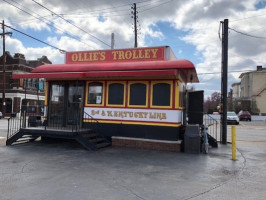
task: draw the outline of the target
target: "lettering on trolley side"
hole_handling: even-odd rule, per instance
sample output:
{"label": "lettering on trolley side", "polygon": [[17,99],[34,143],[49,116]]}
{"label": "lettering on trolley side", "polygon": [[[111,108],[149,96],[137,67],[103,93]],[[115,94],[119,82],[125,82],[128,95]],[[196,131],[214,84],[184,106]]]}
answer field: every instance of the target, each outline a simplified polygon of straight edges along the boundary
{"label": "lettering on trolley side", "polygon": [[161,112],[143,112],[125,111],[106,111],[102,110],[102,111],[93,109],[90,114],[95,117],[100,116],[110,118],[114,118],[129,119],[127,118],[134,119],[151,119],[162,120],[166,120],[167,118],[167,113]]}
{"label": "lettering on trolley side", "polygon": [[138,50],[125,50],[127,51],[119,50],[113,51],[112,50],[113,60],[126,60],[143,59],[156,59],[157,57],[157,55],[158,49],[143,49],[145,50],[140,49]]}

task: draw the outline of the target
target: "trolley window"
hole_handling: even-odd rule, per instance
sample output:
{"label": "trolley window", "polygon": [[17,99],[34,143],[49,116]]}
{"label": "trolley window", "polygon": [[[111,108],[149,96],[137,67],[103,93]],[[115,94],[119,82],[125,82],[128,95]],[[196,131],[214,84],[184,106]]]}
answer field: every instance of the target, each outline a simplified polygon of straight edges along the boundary
{"label": "trolley window", "polygon": [[142,106],[146,107],[147,105],[147,83],[139,83],[134,82],[136,83],[129,83],[129,106]]}
{"label": "trolley window", "polygon": [[88,85],[88,90],[87,95],[88,93],[87,100],[87,104],[98,105],[103,105],[103,82],[89,82]]}
{"label": "trolley window", "polygon": [[171,104],[172,94],[172,82],[168,81],[170,82],[152,82],[152,96],[151,107],[165,107],[169,108],[173,105]]}
{"label": "trolley window", "polygon": [[122,83],[108,83],[108,106],[112,105],[119,106],[125,106],[125,84],[124,82]]}

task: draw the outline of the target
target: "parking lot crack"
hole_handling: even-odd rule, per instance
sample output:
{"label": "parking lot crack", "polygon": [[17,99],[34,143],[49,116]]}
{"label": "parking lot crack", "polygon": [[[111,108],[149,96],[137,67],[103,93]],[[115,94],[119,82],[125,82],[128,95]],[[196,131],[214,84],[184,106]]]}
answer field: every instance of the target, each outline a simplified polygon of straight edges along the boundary
{"label": "parking lot crack", "polygon": [[144,200],[148,200],[144,198],[134,192],[134,191],[127,187],[123,185],[119,185],[122,187],[138,198]]}
{"label": "parking lot crack", "polygon": [[25,173],[24,170],[26,166],[30,164],[30,163],[34,161],[35,160],[29,160],[31,161],[27,162],[22,166],[21,173]]}
{"label": "parking lot crack", "polygon": [[238,173],[235,174],[237,175],[234,175],[229,179],[225,181],[220,183],[220,184],[215,185],[209,189],[200,193],[198,193],[184,199],[182,200],[187,200],[192,199],[205,194],[210,192],[226,184],[236,178],[240,176],[240,175],[244,170],[246,167],[246,162],[247,162],[246,158],[243,153],[244,152],[241,152],[237,147],[237,151],[240,153],[242,158],[244,159],[243,164]]}

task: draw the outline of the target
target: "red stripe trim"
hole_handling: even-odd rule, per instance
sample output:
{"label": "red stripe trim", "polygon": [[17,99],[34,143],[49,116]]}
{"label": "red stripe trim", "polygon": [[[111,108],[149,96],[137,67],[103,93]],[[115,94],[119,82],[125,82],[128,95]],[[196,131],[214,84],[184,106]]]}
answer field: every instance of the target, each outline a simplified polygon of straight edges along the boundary
{"label": "red stripe trim", "polygon": [[121,62],[99,63],[77,64],[63,64],[43,65],[39,66],[32,70],[33,73],[41,73],[62,72],[79,72],[100,71],[121,71],[142,70],[151,70],[180,69],[195,69],[194,64],[187,60],[165,60],[161,61],[153,61],[131,62]]}
{"label": "red stripe trim", "polygon": [[13,74],[12,77],[13,79],[26,78],[80,78],[85,77],[85,76],[84,72],[68,72],[66,73],[36,73],[20,74]]}
{"label": "red stripe trim", "polygon": [[174,71],[181,70],[185,72],[186,76],[186,82],[199,82],[194,65],[190,61],[186,60],[163,60],[161,61],[156,61],[122,62],[99,63],[77,64],[63,64],[43,65],[39,66],[32,70],[32,73],[26,74],[14,74],[12,78],[71,78],[94,77],[103,77],[114,76],[112,77],[121,76],[139,76],[137,77],[146,76],[164,76],[175,75]]}
{"label": "red stripe trim", "polygon": [[112,108],[127,109],[139,109],[146,110],[144,109],[149,110],[181,110],[181,111],[184,109],[180,108],[164,108],[162,107],[158,108],[142,107],[135,107],[131,106],[126,108],[127,107],[123,107],[109,106],[94,106],[92,107],[88,106],[84,106],[84,108],[94,108],[92,109],[99,108]]}
{"label": "red stripe trim", "polygon": [[[149,123],[156,124],[154,123],[161,124],[168,124],[177,125],[182,123],[180,122],[164,122],[152,121],[148,121],[132,120],[124,120],[106,119],[95,118],[93,119],[100,120],[114,122],[114,121],[117,122],[126,122],[124,123],[129,122],[140,123],[151,124]],[[83,120],[92,120],[89,118],[83,118]]]}
{"label": "red stripe trim", "polygon": [[100,72],[86,72],[85,75],[87,77],[108,77],[110,76],[114,77],[123,76],[156,76],[161,75],[159,76],[167,75],[174,76],[178,75],[178,71],[176,70],[153,70],[155,71],[150,70],[148,71],[118,71],[114,72],[110,71]]}
{"label": "red stripe trim", "polygon": [[39,73],[19,74],[14,74],[13,73],[12,78],[16,79],[23,78],[75,78],[96,77],[122,77],[120,76],[127,77],[136,77],[159,76],[177,76],[178,74],[178,70],[149,70],[147,71],[114,71],[116,72],[110,71],[89,72],[74,72],[54,73]]}

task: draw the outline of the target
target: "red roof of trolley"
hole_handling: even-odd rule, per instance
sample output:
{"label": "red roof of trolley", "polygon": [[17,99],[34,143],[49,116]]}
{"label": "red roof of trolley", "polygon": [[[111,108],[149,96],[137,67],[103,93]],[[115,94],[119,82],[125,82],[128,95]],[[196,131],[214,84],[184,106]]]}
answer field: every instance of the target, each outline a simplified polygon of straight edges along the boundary
{"label": "red roof of trolley", "polygon": [[181,70],[186,77],[189,82],[199,82],[195,68],[193,64],[189,61],[180,59],[181,60],[166,60],[156,61],[122,62],[93,63],[62,64],[55,64],[43,65],[39,66],[32,70],[32,72],[27,74],[13,74],[13,78],[87,78],[120,77],[120,78],[127,77],[150,77],[154,76],[158,77],[171,76],[177,77]]}

